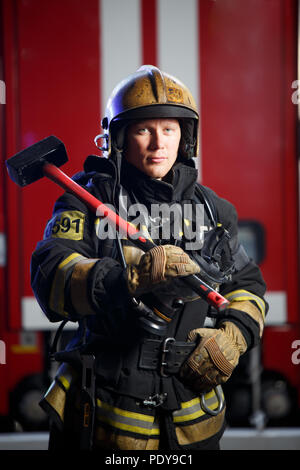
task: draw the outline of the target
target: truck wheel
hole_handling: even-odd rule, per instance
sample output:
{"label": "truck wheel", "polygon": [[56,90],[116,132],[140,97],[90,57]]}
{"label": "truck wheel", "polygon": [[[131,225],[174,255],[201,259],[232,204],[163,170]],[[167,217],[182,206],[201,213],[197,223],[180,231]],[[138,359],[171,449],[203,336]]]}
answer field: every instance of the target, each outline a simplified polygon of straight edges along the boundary
{"label": "truck wheel", "polygon": [[264,409],[269,425],[279,426],[286,425],[292,425],[295,415],[295,410],[297,410],[296,395],[294,390],[288,383],[284,377],[276,373],[268,372],[264,372],[262,378],[262,408]]}
{"label": "truck wheel", "polygon": [[26,377],[22,380],[12,392],[10,403],[11,414],[14,420],[18,422],[21,426],[23,431],[40,431],[48,429],[48,419],[46,414],[39,405],[39,403],[47,387],[43,380],[42,376],[39,374]]}

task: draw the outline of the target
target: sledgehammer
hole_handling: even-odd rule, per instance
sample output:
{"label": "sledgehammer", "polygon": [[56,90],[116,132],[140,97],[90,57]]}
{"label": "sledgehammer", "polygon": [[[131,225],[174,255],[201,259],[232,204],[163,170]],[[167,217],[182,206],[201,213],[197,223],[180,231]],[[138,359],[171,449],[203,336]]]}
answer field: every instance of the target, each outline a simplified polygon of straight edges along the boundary
{"label": "sledgehammer", "polygon": [[[56,136],[50,136],[18,153],[6,161],[6,166],[10,177],[16,184],[22,187],[26,186],[40,179],[45,176],[63,188],[77,197],[89,207],[93,212],[99,216],[106,216],[110,222],[115,227],[129,238],[133,243],[144,251],[148,251],[156,245],[153,242],[139,235],[137,228],[120,217],[113,211],[74,181],[58,168],[69,160],[64,145]],[[223,311],[229,304],[228,300],[213,289],[196,275],[190,275],[180,279],[196,292],[200,297],[204,299],[218,311]]]}

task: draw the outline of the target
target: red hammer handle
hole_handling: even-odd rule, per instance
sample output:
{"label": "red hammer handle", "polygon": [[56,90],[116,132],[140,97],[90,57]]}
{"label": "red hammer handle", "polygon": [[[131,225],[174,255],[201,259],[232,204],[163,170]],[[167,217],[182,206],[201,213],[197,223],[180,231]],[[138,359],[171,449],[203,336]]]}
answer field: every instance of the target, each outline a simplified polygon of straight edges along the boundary
{"label": "red hammer handle", "polygon": [[[43,168],[44,174],[50,179],[67,191],[69,191],[81,200],[85,202],[94,213],[108,217],[109,221],[119,230],[128,236],[130,240],[144,251],[148,251],[156,245],[142,236],[137,237],[138,231],[135,227],[123,219],[118,215],[68,176],[53,164],[46,163]],[[180,279],[190,287],[210,304],[219,311],[223,311],[228,306],[229,302],[224,297],[195,275],[190,275]]]}
{"label": "red hammer handle", "polygon": [[[44,174],[50,179],[66,190],[70,192],[86,203],[91,210],[96,214],[108,217],[111,223],[130,238],[137,234],[138,232],[136,228],[120,217],[113,211],[81,186],[75,182],[57,167],[51,163],[46,163],[43,168]],[[140,237],[142,243],[146,243],[146,238]]]}

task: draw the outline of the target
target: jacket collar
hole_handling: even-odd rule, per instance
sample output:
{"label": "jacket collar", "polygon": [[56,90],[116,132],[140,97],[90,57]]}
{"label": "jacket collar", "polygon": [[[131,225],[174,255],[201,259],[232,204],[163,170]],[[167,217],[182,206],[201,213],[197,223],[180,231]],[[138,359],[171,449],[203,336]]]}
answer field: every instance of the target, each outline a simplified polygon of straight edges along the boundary
{"label": "jacket collar", "polygon": [[[158,180],[150,177],[139,170],[124,159],[122,162],[121,173],[121,183],[127,190],[135,195],[139,202],[146,204],[157,203],[174,203],[192,199],[194,194],[198,173],[192,160],[188,160],[186,163],[178,162],[174,165],[164,180]],[[117,173],[116,164],[111,160],[94,155],[90,155],[86,160],[84,164],[84,169],[86,173],[93,172],[106,174],[115,180]]]}
{"label": "jacket collar", "polygon": [[122,163],[121,178],[121,182],[128,191],[133,192],[139,201],[143,203],[148,204],[159,202],[171,203],[180,202],[191,199],[193,197],[198,174],[197,170],[193,167],[180,163],[175,164],[164,180],[158,180],[150,177],[142,172],[132,165],[125,161]]}

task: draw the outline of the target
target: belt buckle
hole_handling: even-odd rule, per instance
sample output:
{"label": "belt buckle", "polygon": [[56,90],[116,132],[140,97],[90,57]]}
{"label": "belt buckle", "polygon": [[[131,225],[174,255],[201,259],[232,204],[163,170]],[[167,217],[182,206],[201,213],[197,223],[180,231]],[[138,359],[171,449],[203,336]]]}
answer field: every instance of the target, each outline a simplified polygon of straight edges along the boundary
{"label": "belt buckle", "polygon": [[169,337],[165,339],[162,346],[162,351],[161,362],[160,373],[162,377],[169,377],[169,375],[165,374],[164,369],[167,364],[166,360],[166,356],[169,351],[168,346],[170,342],[175,342],[175,338],[171,337]]}

